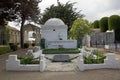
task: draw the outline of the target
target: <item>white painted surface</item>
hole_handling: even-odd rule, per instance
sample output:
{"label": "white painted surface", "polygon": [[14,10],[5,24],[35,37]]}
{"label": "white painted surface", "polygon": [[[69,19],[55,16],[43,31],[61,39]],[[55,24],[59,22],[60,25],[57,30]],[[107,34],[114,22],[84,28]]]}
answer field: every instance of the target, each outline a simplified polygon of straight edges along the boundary
{"label": "white painted surface", "polygon": [[105,59],[103,64],[84,64],[83,57],[83,56],[81,53],[78,60],[78,64],[80,71],[82,71],[90,69],[96,69],[109,68],[116,69],[120,69],[120,65],[118,60],[115,56],[115,54],[111,53],[109,53],[106,55],[106,59]]}
{"label": "white painted surface", "polygon": [[48,20],[48,22],[47,20],[45,24],[41,26],[41,38],[44,38],[45,39],[45,43],[46,47],[44,47],[49,49],[54,48],[55,49],[61,47],[59,46],[63,46],[63,48],[77,48],[77,41],[76,40],[72,41],[68,40],[67,37],[68,37],[67,34],[67,29],[68,29],[67,25],[65,25],[63,21],[60,19],[56,18],[52,18]]}
{"label": "white painted surface", "polygon": [[35,57],[33,58],[36,58],[40,57],[41,53],[42,55],[42,50],[38,50],[40,51],[37,51],[31,54]]}
{"label": "white painted surface", "polygon": [[55,48],[53,49],[57,48],[55,49],[62,48],[77,48],[77,41],[75,40],[69,40],[63,41],[65,40],[61,40],[59,41],[49,41],[48,44],[47,48],[50,49],[51,48]]}
{"label": "white painted surface", "polygon": [[[66,30],[64,29],[55,29],[55,31],[52,30],[54,29],[49,29],[51,30],[42,30],[41,33],[41,38],[43,38],[47,41],[51,41],[60,40],[61,37],[62,39],[63,40],[67,40],[67,28]],[[61,36],[60,37],[60,35],[61,35]]]}
{"label": "white painted surface", "polygon": [[7,59],[6,61],[6,70],[9,71],[38,71],[43,72],[45,69],[46,64],[45,61],[44,56],[42,53],[40,56],[40,64],[37,64],[25,65],[20,64],[20,60],[17,59],[17,55],[9,55],[8,61]]}

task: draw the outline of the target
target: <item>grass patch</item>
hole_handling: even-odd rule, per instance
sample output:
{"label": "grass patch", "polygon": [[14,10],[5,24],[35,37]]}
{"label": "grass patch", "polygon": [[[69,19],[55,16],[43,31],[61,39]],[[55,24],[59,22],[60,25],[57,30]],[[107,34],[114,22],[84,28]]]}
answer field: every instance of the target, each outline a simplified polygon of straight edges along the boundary
{"label": "grass patch", "polygon": [[75,53],[79,53],[81,52],[77,49],[44,49],[43,52],[43,54],[52,54],[65,53],[72,53],[70,54]]}
{"label": "grass patch", "polygon": [[0,46],[0,55],[10,52],[10,47],[8,46]]}

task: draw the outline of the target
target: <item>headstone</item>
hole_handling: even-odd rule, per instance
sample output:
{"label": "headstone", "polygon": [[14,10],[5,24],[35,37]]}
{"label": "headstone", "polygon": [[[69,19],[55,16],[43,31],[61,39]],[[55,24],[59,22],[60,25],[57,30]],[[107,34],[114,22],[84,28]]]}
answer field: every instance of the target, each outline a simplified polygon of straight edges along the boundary
{"label": "headstone", "polygon": [[52,62],[71,62],[69,55],[55,55],[53,58]]}

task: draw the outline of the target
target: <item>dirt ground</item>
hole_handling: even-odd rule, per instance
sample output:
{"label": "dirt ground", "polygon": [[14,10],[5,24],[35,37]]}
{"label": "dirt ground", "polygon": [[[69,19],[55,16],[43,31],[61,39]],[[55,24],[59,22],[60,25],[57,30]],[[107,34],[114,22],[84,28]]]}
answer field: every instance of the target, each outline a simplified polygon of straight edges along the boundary
{"label": "dirt ground", "polygon": [[[0,55],[0,80],[120,80],[120,70],[116,69],[118,70],[108,69],[92,70],[88,70],[83,72],[79,71],[67,72],[41,72],[43,73],[39,72],[18,72],[6,71],[5,68],[5,60],[7,60],[9,54],[18,54],[20,57],[20,55],[24,55],[25,54],[27,50],[26,49],[22,49],[14,52],[12,52],[2,55]],[[115,55],[120,59],[120,55],[119,54]]]}

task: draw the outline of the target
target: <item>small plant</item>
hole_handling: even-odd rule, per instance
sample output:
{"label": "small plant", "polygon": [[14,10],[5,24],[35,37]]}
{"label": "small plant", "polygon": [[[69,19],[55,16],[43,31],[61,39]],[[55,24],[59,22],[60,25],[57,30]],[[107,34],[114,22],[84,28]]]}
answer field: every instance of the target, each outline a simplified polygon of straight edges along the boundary
{"label": "small plant", "polygon": [[103,52],[97,51],[97,50],[93,52],[93,53],[86,57],[87,56],[83,56],[84,62],[86,64],[99,64],[104,63],[104,60],[106,57]]}
{"label": "small plant", "polygon": [[39,60],[35,59],[34,59],[32,55],[24,55],[26,56],[19,57],[21,65],[22,64],[39,64]]}

